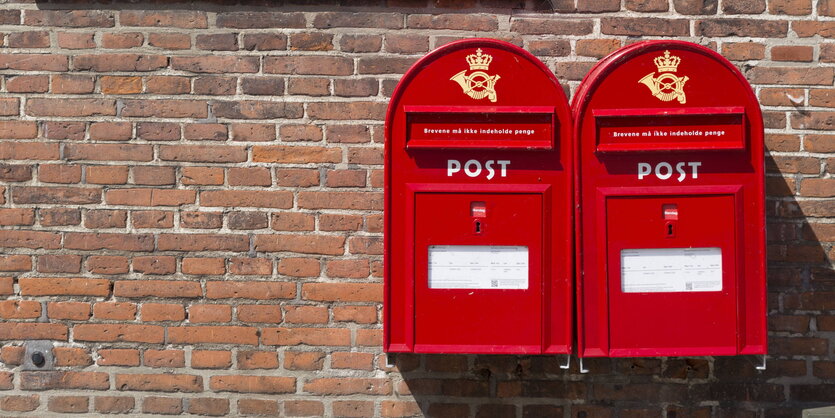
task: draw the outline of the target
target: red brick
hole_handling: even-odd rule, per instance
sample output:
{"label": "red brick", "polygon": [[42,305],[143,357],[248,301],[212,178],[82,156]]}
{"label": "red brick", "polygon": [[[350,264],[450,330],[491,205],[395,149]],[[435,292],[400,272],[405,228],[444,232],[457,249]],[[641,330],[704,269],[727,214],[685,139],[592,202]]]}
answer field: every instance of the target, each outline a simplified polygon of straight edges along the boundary
{"label": "red brick", "polygon": [[287,209],[292,207],[293,197],[292,193],[287,191],[260,191],[230,190],[221,190],[219,191],[205,191],[201,193],[200,199],[203,206],[238,207],[254,207],[277,208]]}
{"label": "red brick", "polygon": [[155,297],[186,298],[193,298],[202,296],[202,290],[198,282],[185,281],[155,280],[146,280],[127,280],[117,281],[114,285],[114,295],[120,297],[136,298]]}
{"label": "red brick", "polygon": [[315,228],[315,216],[309,213],[287,212],[275,212],[271,214],[271,224],[272,229],[280,231],[313,231]]}
{"label": "red brick", "polygon": [[284,360],[283,365],[286,370],[302,370],[307,371],[322,370],[325,358],[325,353],[317,351],[292,351],[288,350],[284,352]]}
{"label": "red brick", "polygon": [[91,315],[91,307],[90,303],[84,302],[49,302],[47,305],[47,314],[50,319],[66,320],[85,321],[89,319]]}
{"label": "red brick", "polygon": [[262,328],[262,344],[267,345],[279,345],[283,346],[300,345],[349,346],[351,338],[350,330],[346,329],[324,328]]}
{"label": "red brick", "polygon": [[[0,150],[0,157],[7,160],[54,160],[58,159],[59,151],[57,144],[33,143],[16,142],[10,143],[6,142]],[[30,122],[4,121],[0,121],[0,139],[21,139],[21,137],[30,138],[37,135],[37,126]]]}
{"label": "red brick", "polygon": [[238,305],[237,310],[237,319],[242,322],[255,323],[280,323],[282,320],[281,310],[279,306],[269,305]]}
{"label": "red brick", "polygon": [[153,157],[153,148],[149,145],[108,144],[67,144],[65,147],[65,155],[68,160],[120,161],[150,161]]}
{"label": "red brick", "polygon": [[148,396],[144,398],[143,403],[142,410],[144,413],[178,415],[183,412],[183,408],[182,399],[165,397]]}
{"label": "red brick", "polygon": [[258,330],[254,328],[239,326],[193,326],[189,327],[168,327],[168,341],[174,344],[214,343],[217,344],[237,344],[254,345],[258,344]]}
{"label": "red brick", "polygon": [[286,323],[301,323],[312,324],[316,323],[323,324],[328,322],[328,312],[327,308],[318,306],[303,306],[289,305],[285,307],[285,313],[284,318]]}
{"label": "red brick", "polygon": [[25,255],[0,255],[0,271],[28,271],[32,269],[32,261],[31,256]]}
{"label": "red brick", "polygon": [[238,49],[237,34],[235,33],[219,33],[215,34],[198,34],[196,37],[196,45],[197,49],[215,51],[234,51]]}
{"label": "red brick", "polygon": [[280,282],[258,282],[250,281],[246,282],[224,281],[210,281],[206,283],[206,297],[210,299],[224,299],[228,298],[241,299],[257,299],[261,300],[278,299],[287,299],[294,298],[296,294],[296,287],[294,283]]}
{"label": "red brick", "polygon": [[93,362],[89,352],[85,348],[67,347],[55,347],[53,350],[53,354],[55,358],[55,366],[59,367],[72,366],[79,366],[84,367],[93,364]]}
{"label": "red brick", "polygon": [[16,366],[22,364],[24,360],[25,352],[25,347],[19,346],[14,346],[8,345],[4,347],[0,353],[0,361],[1,361],[8,366]]}
{"label": "red brick", "polygon": [[82,33],[58,32],[57,35],[58,47],[66,49],[90,49],[95,48],[94,33]]}
{"label": "red brick", "polygon": [[200,304],[200,305],[191,305],[188,310],[189,323],[222,323],[231,321],[232,310],[230,305],[220,305]]}
{"label": "red brick", "polygon": [[374,354],[370,353],[352,352],[335,352],[331,354],[331,367],[337,369],[373,370]]}
{"label": "red brick", "polygon": [[81,221],[81,215],[80,210],[75,209],[53,208],[44,208],[39,210],[39,215],[41,226],[79,225]]}
{"label": "red brick", "polygon": [[8,182],[18,182],[27,181],[32,178],[32,167],[27,165],[18,165],[2,164],[0,167],[0,180]]}
{"label": "red brick", "polygon": [[164,145],[160,147],[160,159],[168,161],[201,162],[212,162],[216,163],[227,162],[242,162],[246,160],[246,150],[244,147],[224,146],[203,146],[181,145]]}
{"label": "red brick", "polygon": [[207,275],[219,275],[225,273],[225,258],[183,258],[182,263],[182,271],[184,274]]}
{"label": "red brick", "polygon": [[229,411],[229,399],[211,398],[191,398],[189,402],[188,412],[192,414],[212,416],[225,416]]}
{"label": "red brick", "polygon": [[294,187],[310,187],[319,185],[319,174],[317,170],[305,169],[276,169],[275,175],[277,186]]}
{"label": "red brick", "polygon": [[211,376],[209,385],[212,390],[218,392],[258,393],[278,394],[289,393],[295,392],[296,380],[294,377],[245,376],[230,376]]}
{"label": "red brick", "polygon": [[40,248],[49,249],[56,249],[60,248],[60,234],[51,232],[29,231],[5,230],[0,230],[0,247],[23,248],[29,248],[36,249]]}
{"label": "red brick", "polygon": [[41,303],[37,301],[21,300],[5,300],[0,302],[0,318],[7,319],[31,319],[40,317],[41,313]]}
{"label": "red brick", "polygon": [[173,123],[157,122],[143,122],[137,124],[137,137],[143,139],[151,141],[164,140],[180,140],[180,130],[179,125]]}
{"label": "red brick", "polygon": [[196,369],[222,369],[231,367],[231,352],[227,351],[219,351],[193,350],[191,357],[191,366]]}
{"label": "red brick", "polygon": [[372,324],[377,322],[377,311],[375,307],[371,306],[335,306],[333,309],[333,317],[334,321],[343,322],[354,322],[364,324]]}
{"label": "red brick", "polygon": [[89,411],[89,398],[82,396],[53,396],[49,398],[48,405],[49,411],[63,413],[84,413]]}
{"label": "red brick", "polygon": [[86,212],[84,226],[90,229],[121,228],[126,227],[127,215],[127,211],[121,210],[100,210],[94,209]]}
{"label": "red brick", "polygon": [[711,19],[709,20],[700,20],[696,22],[694,35],[698,36],[719,37],[724,37],[735,36],[760,38],[758,37],[775,38],[786,37],[788,30],[788,25],[787,21],[773,20],[745,19]]}
{"label": "red brick", "polygon": [[128,261],[127,257],[119,256],[90,256],[87,260],[87,270],[96,274],[105,274],[109,275],[114,274],[122,274],[128,272]]}
{"label": "red brick", "polygon": [[93,77],[74,75],[52,75],[52,87],[53,93],[60,94],[85,94],[94,92],[95,83]]}
{"label": "red brick", "polygon": [[143,34],[139,32],[125,32],[123,33],[103,33],[101,39],[101,47],[107,49],[127,49],[141,46],[143,42],[144,38]]}
{"label": "red brick", "polygon": [[87,10],[27,10],[24,20],[24,24],[32,26],[84,27],[112,27],[115,25],[114,20],[114,15],[112,11]]}
{"label": "red brick", "polygon": [[144,303],[141,307],[140,314],[143,322],[179,321],[185,320],[185,309],[182,305],[174,304],[148,303]]}
{"label": "red brick", "polygon": [[340,48],[342,51],[360,53],[377,52],[381,50],[382,46],[382,37],[379,35],[355,34],[344,34],[340,40]]}
{"label": "red brick", "polygon": [[88,296],[108,296],[110,289],[110,281],[105,279],[75,278],[46,278],[27,277],[19,279],[20,294],[26,296],[61,296],[65,295]]}
{"label": "red brick", "polygon": [[12,190],[12,199],[15,203],[34,204],[80,204],[101,203],[101,188],[55,187],[17,187]]}
{"label": "red brick", "polygon": [[186,185],[219,185],[223,184],[224,178],[224,172],[222,168],[208,167],[183,167],[182,172],[182,183]]}
{"label": "red brick", "polygon": [[244,370],[257,369],[273,369],[278,368],[278,356],[276,352],[272,351],[238,351],[237,360],[238,369]]}
{"label": "red brick", "polygon": [[248,33],[243,35],[243,49],[251,51],[255,50],[258,51],[283,50],[287,48],[287,38],[285,34],[277,33]]}
{"label": "red brick", "polygon": [[203,229],[218,229],[222,227],[223,217],[220,212],[181,212],[180,221],[181,226],[186,228]]}
{"label": "red brick", "polygon": [[165,167],[153,166],[138,166],[132,168],[133,180],[133,184],[146,185],[173,185],[175,182],[175,168],[166,166]]}
{"label": "red brick", "polygon": [[125,342],[162,343],[164,338],[164,327],[149,325],[121,324],[80,324],[73,327],[73,335],[75,340],[80,341]]}
{"label": "red brick", "polygon": [[260,64],[257,57],[233,56],[208,56],[186,57],[177,56],[171,58],[171,68],[196,73],[255,73],[259,71]]}
{"label": "red brick", "polygon": [[272,183],[270,169],[265,167],[248,167],[246,168],[230,168],[228,171],[228,180],[230,186],[270,186]]}
{"label": "red brick", "polygon": [[176,271],[176,259],[171,256],[142,256],[142,257],[133,257],[133,271],[150,275],[162,275],[171,274]]}
{"label": "red brick", "polygon": [[217,26],[223,28],[251,29],[262,28],[301,28],[305,27],[305,16],[301,13],[289,13],[275,12],[260,11],[256,12],[229,12],[219,13],[217,17]]}
{"label": "red brick", "polygon": [[378,378],[376,379],[368,378],[344,378],[327,378],[311,379],[303,385],[303,391],[318,395],[354,395],[358,394],[373,395],[389,395],[392,391],[392,386],[390,380]]}
{"label": "red brick", "polygon": [[249,241],[247,235],[227,235],[205,234],[163,234],[158,237],[157,246],[159,250],[184,251],[247,251],[249,248]]}
{"label": "red brick", "polygon": [[32,411],[38,408],[40,404],[39,395],[30,395],[26,396],[22,395],[16,396],[5,396],[0,399],[0,409],[5,411],[24,412]]}
{"label": "red brick", "polygon": [[307,108],[309,117],[314,120],[383,120],[386,108],[385,103],[377,102],[310,102]]}
{"label": "red brick", "polygon": [[135,349],[101,349],[97,351],[99,357],[97,364],[101,366],[139,366],[140,362],[139,357],[139,351]]}
{"label": "red brick", "polygon": [[256,235],[255,242],[255,248],[257,251],[272,252],[282,252],[286,251],[307,254],[340,255],[344,254],[344,247],[345,241],[344,237],[334,236],[285,235]]}
{"label": "red brick", "polygon": [[377,283],[306,283],[302,285],[302,295],[303,299],[319,301],[365,302],[382,302],[382,285]]}
{"label": "red brick", "polygon": [[320,265],[319,260],[306,258],[282,258],[278,263],[277,270],[279,274],[295,277],[318,277],[320,270]]}
{"label": "red brick", "polygon": [[131,214],[133,226],[136,228],[170,228],[174,226],[173,218],[173,212],[157,211],[132,211]]}
{"label": "red brick", "polygon": [[48,76],[16,76],[7,79],[6,83],[6,87],[9,92],[16,93],[43,93],[49,90],[49,80]]}
{"label": "red brick", "polygon": [[130,251],[149,251],[153,250],[153,235],[140,234],[136,235],[132,234],[106,233],[65,233],[64,242],[64,247],[69,249],[92,250],[108,249]]}
{"label": "red brick", "polygon": [[128,175],[128,168],[124,166],[88,166],[86,170],[87,172],[86,180],[88,184],[123,184],[127,183]]}
{"label": "red brick", "polygon": [[182,374],[117,374],[115,377],[115,388],[122,391],[148,391],[171,392],[199,392],[203,391],[203,380],[201,376]]}
{"label": "red brick", "polygon": [[126,10],[120,12],[120,23],[125,26],[164,27],[172,27],[194,29],[207,28],[208,24],[208,19],[205,12],[200,11],[182,10],[168,10],[164,11],[148,10]]}
{"label": "red brick", "polygon": [[0,340],[32,340],[36,339],[51,340],[58,340],[67,341],[68,337],[68,331],[67,326],[61,324],[43,323],[4,323],[0,322]]}
{"label": "red brick", "polygon": [[113,205],[142,206],[177,206],[194,203],[196,200],[196,191],[191,190],[136,188],[138,189],[114,189],[106,191],[105,198],[108,204]]}
{"label": "red brick", "polygon": [[101,93],[105,94],[120,95],[137,94],[142,92],[142,80],[140,77],[130,76],[104,76],[100,78]]}
{"label": "red brick", "polygon": [[34,209],[28,209],[4,208],[0,208],[0,226],[15,226],[34,225]]}
{"label": "red brick", "polygon": [[79,273],[81,270],[81,256],[69,254],[61,255],[57,254],[39,255],[37,262],[37,271],[44,273]]}
{"label": "red brick", "polygon": [[94,408],[96,412],[110,414],[126,414],[131,412],[135,407],[135,401],[133,397],[102,396],[96,396],[94,399]]}
{"label": "red brick", "polygon": [[[278,402],[274,400],[246,399],[239,399],[237,402],[238,411],[242,414],[249,415],[278,415]],[[284,403],[285,405],[285,413],[289,414],[287,411],[287,404],[289,401]]]}
{"label": "red brick", "polygon": [[95,319],[111,320],[134,321],[137,311],[137,304],[126,302],[98,302],[93,305],[93,315]]}
{"label": "red brick", "polygon": [[766,0],[726,0],[723,4],[722,11],[727,14],[758,14],[764,12],[766,8]]}
{"label": "red brick", "polygon": [[68,70],[68,57],[64,55],[50,54],[0,54],[0,69],[4,69],[24,71],[51,71],[64,72]]}
{"label": "red brick", "polygon": [[143,361],[145,366],[156,368],[178,368],[185,367],[185,354],[183,350],[157,350],[149,349],[144,351]]}

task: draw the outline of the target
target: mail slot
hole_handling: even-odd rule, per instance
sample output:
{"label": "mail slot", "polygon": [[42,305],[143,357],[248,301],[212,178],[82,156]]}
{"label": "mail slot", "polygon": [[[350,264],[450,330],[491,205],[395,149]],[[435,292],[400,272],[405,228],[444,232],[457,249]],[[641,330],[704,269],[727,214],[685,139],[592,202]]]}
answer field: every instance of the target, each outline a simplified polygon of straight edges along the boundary
{"label": "mail slot", "polygon": [[474,39],[450,43],[421,58],[404,76],[392,95],[386,121],[385,192],[385,266],[384,347],[387,352],[451,353],[568,354],[572,351],[573,298],[572,253],[572,165],[571,112],[560,84],[542,62],[516,46],[496,40]]}
{"label": "mail slot", "polygon": [[766,302],[764,213],[763,123],[759,105],[747,81],[731,63],[706,47],[679,41],[648,41],[626,46],[597,63],[579,87],[573,104],[577,145],[577,256],[578,354],[582,357],[741,355],[764,355],[766,351]]}

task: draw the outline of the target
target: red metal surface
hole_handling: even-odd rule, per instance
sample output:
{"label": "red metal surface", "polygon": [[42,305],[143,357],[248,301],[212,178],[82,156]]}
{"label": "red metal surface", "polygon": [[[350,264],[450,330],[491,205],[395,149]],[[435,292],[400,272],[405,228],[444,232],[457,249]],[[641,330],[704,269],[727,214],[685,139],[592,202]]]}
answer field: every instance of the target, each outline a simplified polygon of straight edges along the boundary
{"label": "red metal surface", "polygon": [[[710,49],[681,41],[648,41],[624,47],[599,62],[581,84],[573,101],[577,147],[575,153],[577,210],[575,215],[577,251],[578,355],[584,357],[617,356],[733,355],[766,353],[766,307],[764,205],[763,130],[760,107],[748,83],[734,66]],[[639,251],[681,251],[696,248],[721,252],[721,270],[715,269],[722,286],[708,291],[625,291],[621,256]]]}
{"label": "red metal surface", "polygon": [[[386,120],[385,255],[384,348],[387,352],[460,353],[571,353],[573,301],[572,274],[572,167],[571,112],[562,89],[552,73],[538,59],[521,49],[505,42],[474,38],[445,45],[418,61],[401,80],[391,99]],[[429,287],[429,246],[526,246],[528,261],[526,289],[460,289]]]}

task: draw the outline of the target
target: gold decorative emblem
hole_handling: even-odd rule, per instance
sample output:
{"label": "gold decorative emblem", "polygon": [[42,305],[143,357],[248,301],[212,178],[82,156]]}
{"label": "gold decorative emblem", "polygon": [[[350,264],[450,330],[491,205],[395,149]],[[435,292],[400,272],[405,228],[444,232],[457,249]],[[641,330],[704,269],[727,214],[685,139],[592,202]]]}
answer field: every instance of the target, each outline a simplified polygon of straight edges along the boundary
{"label": "gold decorative emblem", "polygon": [[496,74],[492,76],[481,70],[488,70],[489,66],[493,59],[491,55],[483,54],[479,47],[475,54],[471,54],[465,57],[471,71],[475,71],[466,76],[467,70],[461,71],[449,79],[456,82],[462,87],[464,93],[474,99],[481,99],[486,97],[492,102],[497,102],[497,94],[494,87],[500,76]]}
{"label": "gold decorative emblem", "polygon": [[663,101],[671,101],[676,98],[680,104],[686,103],[686,97],[683,88],[689,77],[679,77],[674,74],[681,60],[678,56],[670,56],[670,51],[665,51],[663,56],[658,56],[653,60],[660,74],[656,77],[651,73],[642,78],[639,82],[647,86],[651,91],[653,95]]}

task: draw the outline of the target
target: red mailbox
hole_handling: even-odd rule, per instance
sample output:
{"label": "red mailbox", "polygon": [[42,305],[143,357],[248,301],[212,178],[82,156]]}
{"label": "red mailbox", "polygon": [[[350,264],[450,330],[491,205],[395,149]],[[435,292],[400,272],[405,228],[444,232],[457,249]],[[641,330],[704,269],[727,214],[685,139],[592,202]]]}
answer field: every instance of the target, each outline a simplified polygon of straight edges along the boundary
{"label": "red mailbox", "polygon": [[764,215],[763,122],[758,102],[745,78],[730,62],[706,47],[679,41],[648,41],[624,47],[598,63],[579,86],[573,105],[577,145],[577,246],[578,354],[582,357],[741,355],[764,355],[766,351],[766,300]]}
{"label": "red mailbox", "polygon": [[453,353],[571,353],[573,312],[572,263],[572,163],[571,114],[565,95],[553,74],[535,57],[514,45],[490,39],[471,39],[448,44],[423,57],[405,74],[391,98],[386,121],[385,192],[385,260],[384,347],[387,352]]}

